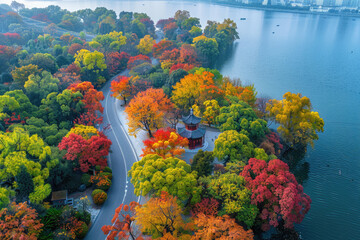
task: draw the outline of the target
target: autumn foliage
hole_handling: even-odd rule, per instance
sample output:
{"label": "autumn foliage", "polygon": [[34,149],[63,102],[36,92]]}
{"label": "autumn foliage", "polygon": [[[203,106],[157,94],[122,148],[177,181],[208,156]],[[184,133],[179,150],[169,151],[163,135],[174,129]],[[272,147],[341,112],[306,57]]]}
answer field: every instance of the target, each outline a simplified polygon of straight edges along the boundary
{"label": "autumn foliage", "polygon": [[128,205],[121,204],[117,209],[116,207],[115,213],[111,221],[112,225],[105,225],[101,228],[105,235],[107,235],[106,240],[124,239],[124,240],[128,239],[133,240],[143,240],[144,238],[140,235],[136,237],[136,233],[135,232],[132,224],[134,221],[134,216],[136,207],[141,207],[137,202],[133,201]]}
{"label": "autumn foliage", "polygon": [[312,109],[310,99],[304,96],[304,97],[299,93],[295,94],[295,93],[288,92],[283,95],[283,99],[279,101],[275,99],[270,100],[266,108],[269,113],[269,117],[275,120],[275,122],[279,123],[278,132],[289,145],[290,147],[295,148],[298,146],[303,147],[309,144],[313,147],[313,140],[317,140],[318,138],[317,132],[322,132],[324,129],[324,121],[320,117],[318,112],[311,111]]}
{"label": "autumn foliage", "polygon": [[182,69],[186,71],[188,71],[194,68],[196,66],[189,64],[180,63],[178,64],[173,65],[170,69],[170,74],[173,70],[174,71],[178,69]]}
{"label": "autumn foliage", "polygon": [[107,166],[107,161],[106,157],[110,151],[111,142],[104,134],[100,132],[99,135],[92,136],[89,140],[79,135],[72,133],[68,136],[63,138],[58,146],[60,150],[68,150],[64,157],[66,159],[72,161],[76,161],[76,169],[78,166],[82,172],[88,172],[89,168],[98,165],[103,166]]}
{"label": "autumn foliage", "polygon": [[128,69],[132,69],[134,67],[146,62],[151,63],[151,61],[149,57],[145,55],[139,54],[139,55],[132,57],[130,57],[129,62],[128,60],[127,67]]}
{"label": "autumn foliage", "polygon": [[43,224],[37,218],[37,214],[35,209],[28,207],[26,203],[21,203],[17,204],[13,202],[11,205],[6,208],[0,209],[0,239],[15,239],[32,240],[36,240],[38,235],[42,230]]}
{"label": "autumn foliage", "polygon": [[213,240],[217,239],[240,240],[253,240],[253,234],[252,230],[245,231],[241,226],[236,223],[234,218],[229,217],[228,215],[220,216],[207,215],[200,213],[194,220],[195,225],[197,226],[197,230],[194,234],[194,236],[190,239],[195,240]]}
{"label": "autumn foliage", "polygon": [[176,106],[181,109],[185,109],[187,110],[195,104],[198,105],[202,105],[202,99],[204,100],[208,97],[204,97],[209,93],[213,94],[213,90],[207,91],[207,87],[215,85],[213,80],[214,74],[209,72],[205,71],[200,74],[191,74],[187,75],[182,79],[173,87],[174,89],[172,99]]}
{"label": "autumn foliage", "polygon": [[148,154],[156,154],[164,158],[177,156],[178,157],[185,152],[184,147],[188,146],[188,139],[182,137],[173,129],[167,128],[169,129],[160,129],[156,131],[153,138],[145,140],[144,143],[145,148],[143,150],[143,154],[140,156],[144,156]]}
{"label": "autumn foliage", "polygon": [[309,210],[311,201],[310,197],[303,192],[303,187],[299,184],[297,182],[294,175],[290,172],[287,164],[278,159],[271,160],[268,164],[263,160],[251,158],[240,174],[246,179],[246,187],[252,191],[251,202],[259,207],[260,213],[260,218],[262,222],[262,230],[266,231],[272,226],[277,227],[281,218],[284,222],[284,227],[289,228],[293,228],[293,223],[300,223],[303,219],[305,215]]}
{"label": "autumn foliage", "polygon": [[195,204],[192,209],[191,212],[194,217],[199,215],[200,214],[215,216],[217,215],[219,206],[219,202],[216,199],[212,198],[203,198],[201,201],[201,202]]}
{"label": "autumn foliage", "polygon": [[135,135],[139,129],[148,131],[150,137],[153,137],[152,132],[154,129],[158,129],[162,127],[164,123],[163,117],[165,112],[172,108],[172,104],[164,93],[162,89],[156,89],[150,88],[143,92],[139,92],[130,102],[128,106],[124,111],[128,114],[129,126],[129,134]]}
{"label": "autumn foliage", "polygon": [[128,53],[124,52],[118,53],[120,52],[112,52],[106,55],[106,62],[110,75],[115,75],[126,69],[128,61],[129,61],[130,57],[130,56]]}
{"label": "autumn foliage", "polygon": [[80,83],[76,83],[69,86],[68,88],[74,93],[78,91],[83,95],[83,100],[81,101],[85,104],[84,108],[88,110],[87,111],[91,113],[96,113],[94,112],[98,111],[102,113],[104,108],[103,108],[101,103],[99,102],[103,100],[104,100],[104,96],[102,92],[95,89],[91,82],[82,82]]}
{"label": "autumn foliage", "polygon": [[174,43],[172,41],[166,40],[162,40],[158,43],[154,44],[153,49],[153,56],[157,58],[159,57],[167,50],[171,51],[171,50],[175,48]]}
{"label": "autumn foliage", "polygon": [[[66,89],[68,87],[73,84],[77,84],[81,82],[81,78],[79,74],[76,73],[76,71],[68,71],[68,70],[64,68],[60,68],[54,75],[54,77],[59,79],[59,88],[62,90]],[[79,70],[80,72],[80,67]]]}
{"label": "autumn foliage", "polygon": [[170,195],[166,192],[162,192],[161,196],[152,198],[146,203],[140,207],[139,206],[136,208],[136,212],[135,219],[141,231],[152,235],[153,238],[161,237],[165,237],[166,234],[168,234],[169,239],[179,239],[182,231],[191,230],[193,225],[190,223],[186,223],[182,217],[183,211],[177,202],[177,198]]}
{"label": "autumn foliage", "polygon": [[136,82],[138,79],[137,77],[117,76],[111,83],[111,87],[110,89],[112,93],[111,96],[115,97],[115,98],[123,100],[125,105],[126,105],[128,99],[137,93],[138,87],[136,86]]}

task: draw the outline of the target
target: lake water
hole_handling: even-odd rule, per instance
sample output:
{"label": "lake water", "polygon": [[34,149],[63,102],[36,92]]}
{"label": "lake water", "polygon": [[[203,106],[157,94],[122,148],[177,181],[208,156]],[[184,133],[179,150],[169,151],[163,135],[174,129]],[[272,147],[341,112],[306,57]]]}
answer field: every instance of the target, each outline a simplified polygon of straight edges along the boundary
{"label": "lake water", "polygon": [[[53,4],[72,10],[102,6],[112,9],[118,13],[122,11],[146,12],[154,21],[172,16],[178,9],[187,10],[194,16],[200,18],[203,27],[207,20],[222,21],[225,17],[236,21],[240,38],[235,43],[233,54],[229,55],[220,69],[224,75],[241,78],[244,83],[254,83],[259,95],[267,95],[272,98],[281,99],[283,94],[288,91],[301,93],[310,98],[314,108],[325,121],[325,132],[319,135],[320,139],[315,142],[315,148],[307,152],[304,160],[310,163],[309,177],[304,183],[304,190],[312,199],[311,209],[302,223],[296,227],[304,239],[335,239],[360,239],[360,159],[360,18],[355,19],[346,17],[277,12],[234,8],[203,3],[152,1],[67,1],[55,2],[23,1],[27,7],[35,6],[40,7]],[[239,19],[246,18],[245,22]],[[11,3],[7,0],[2,2]]]}

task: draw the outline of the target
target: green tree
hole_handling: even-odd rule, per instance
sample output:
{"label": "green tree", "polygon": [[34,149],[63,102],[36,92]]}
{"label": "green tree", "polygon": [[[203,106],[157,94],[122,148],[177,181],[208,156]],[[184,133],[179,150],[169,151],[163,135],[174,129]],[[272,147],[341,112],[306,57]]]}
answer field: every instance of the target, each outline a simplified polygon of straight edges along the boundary
{"label": "green tree", "polygon": [[214,157],[212,152],[206,151],[204,152],[201,148],[194,157],[191,164],[191,167],[193,171],[198,171],[198,177],[211,175],[211,174],[213,170],[213,165]]}
{"label": "green tree", "polygon": [[30,64],[38,66],[41,69],[52,73],[52,74],[56,72],[58,68],[57,63],[56,65],[56,60],[51,54],[47,53],[35,53],[30,59],[22,61],[22,65],[28,65]]}
{"label": "green tree", "polygon": [[214,176],[210,176],[205,178],[200,178],[200,183],[205,187],[207,194],[218,200],[222,203],[220,208],[219,215],[227,214],[228,215],[236,218],[238,221],[246,224],[248,228],[251,228],[253,225],[258,212],[256,205],[251,204],[251,191],[245,187],[245,181],[243,177],[237,174],[229,173],[223,174],[218,174]]}
{"label": "green tree", "polygon": [[31,117],[36,112],[38,108],[30,102],[29,97],[24,94],[23,90],[12,90],[14,91],[9,91],[4,94],[5,95],[12,97],[19,103],[19,107],[15,109],[15,111],[16,113],[22,115],[20,116],[24,118],[27,117]]}
{"label": "green tree", "polygon": [[83,96],[80,92],[75,92],[75,93],[68,89],[65,89],[62,93],[58,93],[54,92],[50,93],[46,98],[42,100],[37,115],[41,118],[46,122],[50,124],[56,124],[63,128],[65,127],[58,124],[62,122],[71,122],[71,126],[73,121],[73,120],[80,116],[84,112],[84,108],[85,104],[82,102]]}
{"label": "green tree", "polygon": [[92,40],[100,44],[101,46],[105,51],[105,52],[114,51],[120,51],[121,46],[125,45],[126,44],[126,40],[127,38],[120,32],[119,32],[114,31],[107,34],[99,35],[98,35]]}
{"label": "green tree", "polygon": [[215,38],[208,38],[204,36],[199,36],[195,38],[194,37],[193,42],[198,52],[199,52],[203,63],[208,66],[212,66],[215,62],[219,54],[218,44]]}
{"label": "green tree", "polygon": [[148,194],[153,195],[160,196],[161,192],[165,191],[172,195],[177,197],[182,201],[186,201],[190,199],[192,204],[200,201],[200,188],[197,183],[197,171],[191,171],[191,166],[184,161],[174,157],[164,159],[156,154],[148,154],[139,161],[134,163],[128,174],[131,177],[131,181],[134,185],[135,189],[135,193],[137,196],[142,195],[144,196]]}
{"label": "green tree", "polygon": [[266,133],[268,132],[267,123],[264,119],[259,119],[253,109],[247,103],[243,102],[238,102],[240,103],[230,105],[229,107],[222,107],[220,110],[220,115],[216,118],[220,126],[219,127],[221,131],[235,130],[249,137],[252,141],[256,142],[264,138]]}
{"label": "green tree", "polygon": [[12,190],[7,188],[1,187],[0,190],[0,209],[2,209],[7,206],[8,206],[10,202],[10,198],[14,196],[15,194],[16,193]]}
{"label": "green tree", "polygon": [[52,155],[50,147],[45,144],[43,140],[36,135],[31,136],[21,128],[16,128],[11,132],[6,133],[0,132],[0,181],[10,183],[16,187],[17,183],[13,180],[20,173],[22,164],[31,176],[34,184],[34,190],[29,196],[30,201],[34,203],[41,203],[51,192],[51,186],[45,182],[49,175],[49,168],[54,168],[57,164],[57,160],[48,160],[48,156]]}
{"label": "green tree", "polygon": [[19,104],[14,97],[11,97],[7,95],[1,95],[0,98],[0,120],[2,120],[10,115],[6,114],[8,113],[6,112],[13,111],[21,106]]}
{"label": "green tree", "polygon": [[34,190],[34,185],[33,180],[31,176],[24,165],[20,165],[20,170],[17,176],[16,177],[16,182],[18,186],[18,190],[17,195],[16,197],[18,202],[23,202],[28,200],[29,196],[29,194],[33,192]]}
{"label": "green tree", "polygon": [[40,73],[42,69],[39,69],[38,65],[30,64],[29,65],[23,66],[19,68],[15,67],[15,68],[11,73],[15,83],[21,87],[22,88],[30,75],[35,74],[33,75],[40,74]]}
{"label": "green tree", "polygon": [[41,76],[37,75],[30,75],[24,86],[25,89],[27,94],[30,98],[36,105],[40,105],[41,100],[45,98],[49,93],[54,92],[58,92],[59,88],[58,89],[59,81],[57,78],[53,78],[51,74],[46,71],[41,72]]}
{"label": "green tree", "polygon": [[220,134],[215,141],[215,147],[213,152],[216,157],[220,160],[227,162],[236,162],[241,161],[245,163],[247,162],[249,158],[253,157],[254,153],[254,145],[247,136],[234,130],[229,130]]}

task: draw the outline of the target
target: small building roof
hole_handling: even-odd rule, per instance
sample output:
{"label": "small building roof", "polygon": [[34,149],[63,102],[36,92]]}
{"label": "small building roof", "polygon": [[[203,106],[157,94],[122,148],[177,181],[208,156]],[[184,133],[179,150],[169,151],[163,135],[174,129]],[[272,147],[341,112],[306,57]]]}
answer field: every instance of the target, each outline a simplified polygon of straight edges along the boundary
{"label": "small building roof", "polygon": [[197,129],[192,131],[188,130],[184,127],[180,127],[182,128],[178,128],[178,133],[183,137],[190,139],[197,139],[203,137],[205,135],[206,129],[201,127]]}
{"label": "small building roof", "polygon": [[63,191],[58,191],[52,192],[52,196],[51,201],[53,201],[66,200],[67,198],[67,190],[61,190]]}
{"label": "small building roof", "polygon": [[199,123],[200,123],[201,119],[202,118],[196,117],[193,113],[193,109],[190,109],[190,113],[189,115],[185,117],[185,116],[182,117],[182,121],[187,125],[195,125]]}

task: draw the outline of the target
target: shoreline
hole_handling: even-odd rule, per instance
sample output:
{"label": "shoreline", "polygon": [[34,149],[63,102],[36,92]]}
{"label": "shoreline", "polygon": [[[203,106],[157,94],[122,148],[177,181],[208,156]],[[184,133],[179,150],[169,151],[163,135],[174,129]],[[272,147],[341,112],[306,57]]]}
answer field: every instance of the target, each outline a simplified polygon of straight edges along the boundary
{"label": "shoreline", "polygon": [[[198,0],[198,1],[193,3],[206,3],[212,5],[216,5],[229,7],[247,9],[253,10],[268,11],[280,12],[289,13],[310,14],[312,15],[333,16],[359,18],[360,18],[360,13],[358,14],[349,14],[339,13],[319,12],[314,12],[307,10],[302,10],[286,8],[287,9],[278,8],[274,7],[254,6],[233,3],[218,1],[210,1],[210,2],[202,0]],[[183,0],[187,2],[193,2],[190,0]]]}

